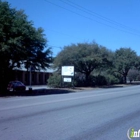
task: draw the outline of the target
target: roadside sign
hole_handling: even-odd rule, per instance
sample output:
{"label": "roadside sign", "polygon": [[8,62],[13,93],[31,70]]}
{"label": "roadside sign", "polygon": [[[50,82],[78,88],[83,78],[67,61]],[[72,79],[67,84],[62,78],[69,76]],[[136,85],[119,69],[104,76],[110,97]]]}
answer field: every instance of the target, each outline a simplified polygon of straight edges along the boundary
{"label": "roadside sign", "polygon": [[74,76],[74,66],[62,66],[61,73],[62,76]]}
{"label": "roadside sign", "polygon": [[72,79],[70,78],[63,78],[63,81],[66,82],[72,82]]}

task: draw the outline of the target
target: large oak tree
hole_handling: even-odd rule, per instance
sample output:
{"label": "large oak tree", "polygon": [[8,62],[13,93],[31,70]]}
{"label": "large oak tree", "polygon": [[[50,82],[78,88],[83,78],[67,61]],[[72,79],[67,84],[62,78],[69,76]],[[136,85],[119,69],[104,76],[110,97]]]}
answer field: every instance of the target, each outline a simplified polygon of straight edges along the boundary
{"label": "large oak tree", "polygon": [[20,67],[20,65],[24,63],[27,68],[28,68],[31,63],[36,69],[44,68],[42,69],[49,67],[49,63],[51,62],[51,50],[46,45],[47,41],[43,32],[44,32],[42,28],[37,28],[37,29],[33,26],[33,22],[28,20],[27,15],[23,13],[25,12],[22,10],[16,10],[15,8],[11,8],[10,4],[8,2],[4,1],[4,2],[0,0],[0,90],[2,90],[2,88],[5,88],[7,83],[10,78],[11,70],[15,67]]}
{"label": "large oak tree", "polygon": [[75,67],[75,71],[78,72],[85,74],[86,79],[87,83],[90,75],[93,70],[98,68],[105,67],[111,64],[111,61],[109,55],[110,55],[110,51],[105,48],[106,47],[101,46],[94,42],[92,43],[83,43],[73,44],[69,46],[65,46],[63,50],[58,54],[54,61],[54,65],[59,68],[61,68],[61,66],[72,65]]}

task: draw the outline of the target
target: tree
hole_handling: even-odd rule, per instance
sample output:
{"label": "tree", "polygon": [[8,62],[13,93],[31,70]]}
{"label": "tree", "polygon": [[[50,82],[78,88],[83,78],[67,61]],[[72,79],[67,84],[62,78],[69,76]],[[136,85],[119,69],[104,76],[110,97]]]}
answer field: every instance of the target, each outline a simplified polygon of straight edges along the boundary
{"label": "tree", "polygon": [[128,75],[127,76],[131,84],[132,81],[138,80],[137,79],[140,74],[140,72],[136,69],[131,69],[128,71]]}
{"label": "tree", "polygon": [[138,58],[136,52],[132,50],[129,48],[121,48],[117,50],[116,50],[115,54],[114,63],[115,70],[113,71],[119,73],[121,76],[122,74],[123,80],[123,82],[126,83],[126,78],[129,70],[134,67],[136,66]]}
{"label": "tree", "polygon": [[8,2],[3,2],[0,0],[0,74],[1,72],[0,79],[0,87],[1,85],[0,89],[1,91],[2,87],[6,88],[7,82],[9,81],[11,74],[12,69],[15,67],[20,67],[20,65],[24,63],[27,68],[32,64],[36,69],[37,69],[49,67],[49,63],[51,62],[51,49],[46,46],[47,41],[43,32],[42,28],[35,29],[37,28],[33,27],[33,22],[28,20],[27,16],[25,15],[23,10],[17,10],[11,7]]}
{"label": "tree", "polygon": [[94,69],[108,65],[110,63],[110,59],[109,61],[108,56],[110,51],[105,48],[106,47],[101,46],[96,43],[80,43],[78,44],[73,44],[69,46],[65,46],[63,50],[58,54],[54,61],[55,66],[59,68],[64,65],[74,65],[75,67],[75,71],[78,72],[85,74],[87,84],[88,82],[88,80],[91,73]]}

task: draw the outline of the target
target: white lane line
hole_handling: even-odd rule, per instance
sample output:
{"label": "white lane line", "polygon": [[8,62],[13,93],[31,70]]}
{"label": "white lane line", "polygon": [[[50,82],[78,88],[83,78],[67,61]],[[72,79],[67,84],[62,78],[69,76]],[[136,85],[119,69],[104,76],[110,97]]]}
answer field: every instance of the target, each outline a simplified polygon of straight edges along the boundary
{"label": "white lane line", "polygon": [[95,94],[93,95],[84,96],[80,97],[77,97],[65,99],[61,99],[52,101],[48,101],[36,103],[28,104],[24,105],[20,105],[16,106],[18,105],[11,107],[5,107],[0,109],[0,111],[8,110],[13,109],[15,109],[27,107],[35,106],[49,104],[56,103],[68,101],[76,100],[88,98],[102,96],[104,96],[112,94],[116,95],[117,94],[113,94],[117,92],[112,92],[110,93],[105,93],[104,95],[104,93],[96,95]]}

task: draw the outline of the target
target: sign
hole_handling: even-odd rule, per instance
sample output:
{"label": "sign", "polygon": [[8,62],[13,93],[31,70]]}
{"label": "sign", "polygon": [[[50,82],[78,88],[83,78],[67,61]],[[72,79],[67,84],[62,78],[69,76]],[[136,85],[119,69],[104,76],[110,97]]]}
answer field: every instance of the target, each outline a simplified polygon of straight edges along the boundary
{"label": "sign", "polygon": [[72,82],[72,79],[70,78],[64,78],[63,81],[66,82]]}
{"label": "sign", "polygon": [[61,73],[62,76],[74,76],[74,66],[62,66]]}

